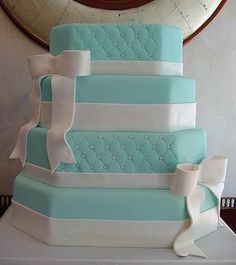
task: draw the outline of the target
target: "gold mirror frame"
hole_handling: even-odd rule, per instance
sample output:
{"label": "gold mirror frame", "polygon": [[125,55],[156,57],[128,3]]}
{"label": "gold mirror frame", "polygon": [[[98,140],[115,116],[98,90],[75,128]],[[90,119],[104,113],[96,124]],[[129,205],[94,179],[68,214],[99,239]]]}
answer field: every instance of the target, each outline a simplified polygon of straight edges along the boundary
{"label": "gold mirror frame", "polygon": [[180,27],[184,34],[184,45],[194,38],[215,18],[225,4],[227,0],[155,0],[139,7],[123,10],[109,10],[90,7],[73,0],[0,0],[1,5],[5,11],[15,23],[18,26],[31,37],[48,48],[48,39],[49,33],[52,27],[60,24],[71,23],[157,23],[173,25]]}

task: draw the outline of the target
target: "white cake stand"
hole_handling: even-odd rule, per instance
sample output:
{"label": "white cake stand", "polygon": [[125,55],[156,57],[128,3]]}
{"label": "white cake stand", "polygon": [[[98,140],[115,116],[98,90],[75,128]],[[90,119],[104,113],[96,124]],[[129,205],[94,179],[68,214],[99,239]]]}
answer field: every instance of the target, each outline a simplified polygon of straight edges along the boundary
{"label": "white cake stand", "polygon": [[197,242],[197,244],[207,255],[207,259],[194,257],[181,258],[176,256],[171,249],[159,249],[137,248],[115,248],[93,247],[72,247],[48,246],[30,237],[12,226],[12,214],[10,208],[1,220],[0,225],[0,265],[60,265],[64,264],[69,265],[125,265],[172,265],[181,264],[185,265],[189,264],[198,265],[207,264],[232,265],[236,265],[236,237],[232,231],[227,226],[221,227],[215,232]]}

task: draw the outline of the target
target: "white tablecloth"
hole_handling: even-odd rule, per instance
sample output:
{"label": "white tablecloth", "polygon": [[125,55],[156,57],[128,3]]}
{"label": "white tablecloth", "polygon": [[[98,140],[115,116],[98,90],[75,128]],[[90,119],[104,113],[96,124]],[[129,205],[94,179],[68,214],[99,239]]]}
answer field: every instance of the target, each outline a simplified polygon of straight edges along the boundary
{"label": "white tablecloth", "polygon": [[0,265],[60,265],[64,264],[69,265],[117,265],[132,265],[136,264],[141,265],[172,265],[181,264],[185,265],[189,264],[198,265],[206,264],[229,265],[236,265],[236,237],[233,233],[227,226],[221,227],[215,232],[197,242],[197,245],[208,255],[207,259],[194,257],[181,258],[176,256],[171,249],[128,248],[76,247],[48,246],[34,239],[20,231],[12,227],[12,219],[10,208],[1,221],[0,226]]}

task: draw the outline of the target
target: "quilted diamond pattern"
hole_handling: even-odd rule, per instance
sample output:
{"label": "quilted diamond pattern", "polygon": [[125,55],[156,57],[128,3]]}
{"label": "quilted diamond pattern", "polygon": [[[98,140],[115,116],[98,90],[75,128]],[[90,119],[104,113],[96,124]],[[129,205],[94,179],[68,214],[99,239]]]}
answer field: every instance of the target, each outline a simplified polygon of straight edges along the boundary
{"label": "quilted diamond pattern", "polygon": [[150,135],[143,135],[132,133],[128,136],[126,134],[118,133],[120,134],[105,132],[107,133],[101,133],[85,132],[87,133],[68,134],[68,142],[72,148],[76,159],[76,164],[72,165],[64,163],[60,164],[58,171],[92,172],[165,172],[174,171],[176,164],[176,155],[174,150],[172,150],[172,144],[175,139],[174,135],[168,137],[166,136],[158,136],[154,134]]}
{"label": "quilted diamond pattern", "polygon": [[[160,173],[175,171],[176,164],[183,163],[198,163],[205,158],[206,150],[206,135],[203,129],[199,128],[195,129],[164,133],[156,132],[130,132],[92,131],[69,131],[66,136],[69,144],[74,154],[76,162],[75,164],[60,163],[57,171],[74,172],[104,172],[150,173],[155,172]],[[47,129],[38,127],[30,130],[27,143],[27,162],[46,168],[50,168],[49,162],[47,156],[46,140],[47,134]]]}
{"label": "quilted diamond pattern", "polygon": [[182,60],[182,36],[179,29],[169,26],[149,24],[72,24],[56,27],[52,30],[50,46],[52,54],[56,55],[65,50],[76,49],[87,49],[91,50],[91,60],[157,60],[181,62]]}

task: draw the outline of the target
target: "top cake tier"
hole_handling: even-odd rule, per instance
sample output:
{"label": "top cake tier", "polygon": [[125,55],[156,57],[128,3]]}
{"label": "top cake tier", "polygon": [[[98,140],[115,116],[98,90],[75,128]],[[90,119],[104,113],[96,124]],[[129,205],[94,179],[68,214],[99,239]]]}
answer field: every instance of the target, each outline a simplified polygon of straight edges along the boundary
{"label": "top cake tier", "polygon": [[68,24],[65,25],[54,27],[51,32],[50,39],[50,51],[54,56],[59,54],[65,50],[91,50],[91,60],[132,60],[155,61],[165,61],[181,63],[182,61],[182,34],[179,28],[170,26],[154,24]]}

